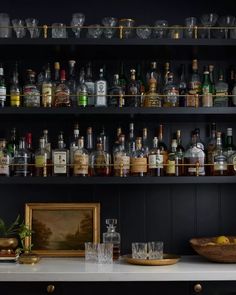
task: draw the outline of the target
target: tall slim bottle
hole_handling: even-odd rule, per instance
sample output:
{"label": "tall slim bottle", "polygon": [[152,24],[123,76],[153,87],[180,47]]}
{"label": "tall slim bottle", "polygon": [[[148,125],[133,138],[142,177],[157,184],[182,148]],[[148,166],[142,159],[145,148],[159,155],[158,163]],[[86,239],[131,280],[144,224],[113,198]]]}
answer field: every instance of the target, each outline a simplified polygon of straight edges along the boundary
{"label": "tall slim bottle", "polygon": [[95,83],[95,96],[96,94],[95,101],[95,106],[97,107],[102,106],[106,107],[107,105],[107,82],[104,78],[104,72],[103,68],[100,68],[100,71],[99,78]]}
{"label": "tall slim bottle", "polygon": [[58,137],[58,148],[53,150],[52,153],[52,158],[53,170],[52,172],[54,176],[68,176],[69,174],[69,150],[65,148],[64,138],[63,137],[63,133],[61,132]]}
{"label": "tall slim bottle", "polygon": [[70,91],[70,97],[72,105],[72,106],[76,106],[76,99],[77,85],[75,75],[75,67],[76,61],[74,60],[70,60],[68,61],[69,71],[69,76],[67,81],[67,85]]}
{"label": "tall slim bottle", "polygon": [[85,84],[87,88],[88,96],[88,106],[94,106],[95,102],[95,96],[94,98],[95,90],[95,84],[93,78],[92,69],[92,65],[90,61],[87,65],[86,70],[85,80]]}
{"label": "tall slim bottle", "polygon": [[4,70],[2,64],[0,66],[0,107],[4,107],[6,102],[6,86],[5,81]]}
{"label": "tall slim bottle", "polygon": [[39,148],[36,150],[35,155],[35,168],[34,172],[35,176],[41,177],[45,177],[49,176],[48,170],[49,172],[49,168],[48,164],[49,164],[48,158],[47,151],[45,147],[45,138],[43,137],[41,137],[39,141]]}
{"label": "tall slim bottle", "polygon": [[202,85],[202,106],[205,107],[212,107],[213,105],[212,87],[211,80],[210,82],[209,72],[207,68],[208,67],[205,67],[204,74],[204,79]]}
{"label": "tall slim bottle", "polygon": [[186,107],[186,103],[187,87],[186,76],[185,65],[183,64],[181,64],[181,72],[179,86],[179,107]]}
{"label": "tall slim bottle", "polygon": [[12,77],[12,79],[10,87],[10,106],[15,107],[19,107],[21,104],[21,100],[20,93],[19,81],[18,66],[16,62]]}
{"label": "tall slim bottle", "polygon": [[143,177],[143,176],[147,175],[147,156],[148,156],[145,152],[142,146],[142,139],[141,137],[137,137],[136,140],[136,147],[135,151],[131,154],[131,175],[134,176],[139,176]]}
{"label": "tall slim bottle", "polygon": [[47,68],[46,68],[44,77],[42,85],[42,106],[45,107],[51,107],[52,105],[52,85],[51,76],[50,65],[48,64]]}

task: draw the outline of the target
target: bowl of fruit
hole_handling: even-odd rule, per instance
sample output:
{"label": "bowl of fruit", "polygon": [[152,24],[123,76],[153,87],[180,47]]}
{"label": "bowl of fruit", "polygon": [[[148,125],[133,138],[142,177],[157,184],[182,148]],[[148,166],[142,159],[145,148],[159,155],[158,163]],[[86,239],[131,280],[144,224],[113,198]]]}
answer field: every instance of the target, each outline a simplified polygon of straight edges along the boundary
{"label": "bowl of fruit", "polygon": [[190,239],[190,243],[193,249],[200,255],[206,258],[211,261],[217,262],[232,263],[236,263],[236,236],[219,236],[215,237],[197,238]]}

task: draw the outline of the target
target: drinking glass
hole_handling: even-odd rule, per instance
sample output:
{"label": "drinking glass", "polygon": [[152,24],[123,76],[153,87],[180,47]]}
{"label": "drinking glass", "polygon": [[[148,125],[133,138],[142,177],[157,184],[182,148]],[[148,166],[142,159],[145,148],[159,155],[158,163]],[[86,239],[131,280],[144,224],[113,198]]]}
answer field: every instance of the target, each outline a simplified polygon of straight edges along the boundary
{"label": "drinking glass", "polygon": [[132,38],[134,35],[134,29],[133,29],[135,22],[133,19],[122,19],[119,21],[119,25],[123,27],[123,38],[125,39]]}
{"label": "drinking glass", "polygon": [[169,33],[170,38],[173,39],[179,39],[183,38],[183,29],[180,27],[182,26],[176,25],[173,26],[172,25]]}
{"label": "drinking glass", "polygon": [[9,15],[5,13],[0,13],[0,38],[9,38],[11,34],[10,21]]}
{"label": "drinking glass", "polygon": [[40,34],[40,31],[38,27],[38,20],[34,18],[28,18],[24,21],[26,21],[26,24],[28,29],[30,33],[30,37],[33,38],[38,38]]}
{"label": "drinking glass", "polygon": [[148,242],[148,255],[149,259],[163,259],[163,242],[161,241],[157,241],[155,242]]}
{"label": "drinking glass", "polygon": [[224,30],[224,38],[226,39],[228,38],[228,34],[229,30],[227,27],[230,27],[234,26],[236,18],[233,16],[229,16],[229,15],[227,16],[222,16],[219,20],[218,22],[220,26],[225,27],[226,27]]}
{"label": "drinking glass", "polygon": [[100,243],[102,244],[98,244],[97,252],[98,254],[98,263],[103,264],[109,264],[113,263],[113,244],[111,243]]}
{"label": "drinking glass", "polygon": [[185,25],[187,28],[185,30],[185,38],[193,38],[194,36],[194,27],[195,27],[197,23],[197,19],[194,17],[189,17],[185,19]]}
{"label": "drinking glass", "polygon": [[81,28],[84,24],[85,20],[85,15],[81,13],[74,13],[72,16],[71,24],[72,28],[72,30],[75,34],[75,36],[76,38],[80,38]]}
{"label": "drinking glass", "polygon": [[142,39],[148,39],[150,37],[151,33],[152,32],[150,27],[147,25],[141,25],[143,26],[139,26],[136,30],[136,33],[139,38]]}
{"label": "drinking glass", "polygon": [[90,25],[88,29],[88,32],[87,37],[90,38],[99,39],[101,36],[103,31],[102,27],[98,24],[94,24],[96,25]]}
{"label": "drinking glass", "polygon": [[13,27],[16,34],[17,39],[18,38],[22,38],[24,37],[26,33],[25,28],[25,24],[23,20],[19,19],[13,19],[12,22]]}
{"label": "drinking glass", "polygon": [[137,259],[147,259],[147,243],[134,242],[136,243],[132,243],[132,258]]}
{"label": "drinking glass", "polygon": [[155,28],[154,29],[154,37],[159,39],[164,38],[168,37],[167,36],[168,30],[166,27],[168,27],[168,21],[164,20],[157,20],[154,24]]}
{"label": "drinking glass", "polygon": [[62,23],[53,23],[52,26],[52,38],[67,38],[67,36],[66,25]]}
{"label": "drinking glass", "polygon": [[205,14],[201,16],[201,23],[208,28],[208,39],[212,38],[211,37],[211,30],[210,28],[216,24],[218,17],[218,15],[214,13],[208,13],[210,14]]}
{"label": "drinking glass", "polygon": [[110,39],[114,36],[116,29],[114,28],[117,24],[117,19],[113,17],[105,17],[102,19],[102,23],[104,27],[107,27],[103,29],[104,35],[105,38]]}
{"label": "drinking glass", "polygon": [[85,242],[85,261],[96,262],[98,258],[98,245],[95,243],[89,242]]}

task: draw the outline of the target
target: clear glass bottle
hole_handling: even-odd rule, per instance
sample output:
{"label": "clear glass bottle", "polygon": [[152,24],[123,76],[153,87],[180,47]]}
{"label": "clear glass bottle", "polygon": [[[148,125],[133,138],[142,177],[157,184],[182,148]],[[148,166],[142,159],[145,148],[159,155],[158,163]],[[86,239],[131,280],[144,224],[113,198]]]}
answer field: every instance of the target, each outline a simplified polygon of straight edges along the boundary
{"label": "clear glass bottle", "polygon": [[224,152],[227,158],[229,158],[235,151],[236,153],[236,148],[233,142],[233,132],[232,128],[227,128],[227,134],[226,139],[225,150]]}
{"label": "clear glass bottle", "polygon": [[85,80],[85,84],[87,88],[88,96],[88,106],[94,106],[95,102],[95,96],[94,98],[95,90],[95,84],[93,78],[92,69],[92,65],[90,61],[87,65],[86,70]]}
{"label": "clear glass bottle", "polygon": [[[159,85],[159,88],[162,84],[161,77],[160,72],[159,72],[157,67],[157,63],[156,61],[152,61],[150,65],[150,67],[146,74],[146,86],[150,85],[149,84],[150,79],[153,78],[157,81],[157,85]],[[161,89],[159,89],[157,90],[161,92]]]}
{"label": "clear glass bottle", "polygon": [[0,176],[10,176],[10,155],[6,147],[6,139],[0,139]]}
{"label": "clear glass bottle", "polygon": [[192,62],[192,73],[189,82],[189,91],[187,96],[186,105],[188,107],[198,107],[201,105],[199,101],[199,96],[201,93],[201,80],[200,76],[198,72],[198,62],[195,58]]}
{"label": "clear glass bottle", "polygon": [[[213,165],[214,160],[213,157],[213,151],[215,150],[216,146],[216,123],[212,123],[211,126],[211,133],[209,141],[207,145],[207,163]],[[211,174],[211,170],[207,165],[206,170],[208,175]]]}
{"label": "clear glass bottle", "polygon": [[167,146],[164,141],[163,138],[163,126],[161,123],[159,127],[158,144],[158,149],[160,150],[160,154],[161,154],[163,158],[162,157],[163,161],[162,164],[163,165],[164,173],[165,175],[167,161],[168,157]]}
{"label": "clear glass bottle", "polygon": [[27,107],[40,107],[40,92],[36,85],[35,80],[35,72],[29,69],[28,71],[27,69],[27,81],[23,88],[24,102],[24,106]]}
{"label": "clear glass bottle", "polygon": [[93,135],[93,131],[92,127],[88,127],[87,129],[86,136],[86,148],[89,153],[90,154],[93,150],[94,152],[94,144]]}
{"label": "clear glass bottle", "polygon": [[166,107],[178,107],[179,105],[179,90],[177,85],[175,85],[174,81],[174,77],[173,73],[170,72],[168,76],[168,80],[166,85],[165,86],[164,91],[165,97],[164,95],[163,106]]}
{"label": "clear glass bottle", "polygon": [[212,87],[211,80],[210,82],[209,72],[206,66],[204,72],[204,77],[202,85],[202,106],[205,107],[212,107],[213,105]]}
{"label": "clear glass bottle", "polygon": [[43,137],[42,136],[39,140],[39,148],[36,150],[35,155],[35,160],[34,158],[35,166],[35,170],[34,175],[40,177],[45,177],[49,176],[49,165],[48,167],[49,162],[48,158],[48,154],[47,150],[45,146],[45,138]]}
{"label": "clear glass bottle", "polygon": [[95,83],[95,96],[96,94],[95,101],[95,106],[97,107],[101,106],[106,107],[107,105],[107,82],[104,77],[104,69],[102,68],[100,68],[99,78]]}
{"label": "clear glass bottle", "polygon": [[127,144],[128,148],[128,151],[131,156],[131,153],[135,151],[135,142],[134,127],[134,123],[130,123],[129,126],[129,136]]}
{"label": "clear glass bottle", "polygon": [[221,71],[220,69],[219,78],[215,86],[216,96],[214,99],[214,107],[228,107],[228,84],[224,81],[224,77],[222,69]]}
{"label": "clear glass bottle", "polygon": [[52,107],[52,86],[51,75],[50,66],[48,63],[47,69],[46,67],[44,78],[42,84],[42,106],[45,107]]}
{"label": "clear glass bottle", "polygon": [[143,128],[142,133],[142,143],[143,149],[146,155],[147,154],[148,156],[149,151],[148,136],[148,130],[147,128]]}
{"label": "clear glass bottle", "polygon": [[26,148],[25,143],[25,139],[23,136],[19,141],[19,148],[16,150],[14,158],[14,176],[21,176],[25,177],[30,176],[30,170],[29,166],[30,162],[30,156]]}
{"label": "clear glass bottle", "polygon": [[73,134],[73,138],[71,142],[70,143],[70,169],[72,173],[73,171],[74,157],[74,153],[78,148],[78,141],[80,132],[79,128],[79,124],[77,123],[75,123],[74,126]]}
{"label": "clear glass bottle", "polygon": [[152,77],[149,81],[149,91],[145,93],[144,98],[143,106],[146,107],[162,107],[162,100],[161,98],[157,92],[157,81],[153,78]]}
{"label": "clear glass bottle", "polygon": [[76,61],[74,60],[70,60],[68,61],[69,71],[69,76],[67,81],[67,85],[70,91],[70,97],[72,105],[72,106],[76,106],[77,98],[77,85],[75,75],[75,67]]}
{"label": "clear glass bottle", "polygon": [[130,76],[130,80],[127,86],[127,95],[129,95],[129,96],[125,98],[125,106],[132,107],[139,107],[140,105],[141,98],[140,96],[141,94],[140,89],[140,85],[136,80],[136,71],[135,69],[131,69],[130,71],[131,75]]}
{"label": "clear glass bottle", "polygon": [[119,75],[117,74],[114,75],[113,83],[108,93],[109,93],[108,104],[109,106],[118,107],[123,107],[124,105],[124,103],[123,90],[119,83]]}
{"label": "clear glass bottle", "polygon": [[149,153],[148,158],[148,175],[153,176],[164,176],[163,157],[163,155],[161,155],[161,152],[159,148],[158,147],[158,139],[159,138],[155,137],[153,139],[153,146]]}
{"label": "clear glass bottle", "polygon": [[125,135],[121,134],[119,136],[119,145],[114,149],[113,154],[114,172],[114,176],[123,177],[125,177],[129,176],[130,170],[130,156],[125,146]]}
{"label": "clear glass bottle", "polygon": [[84,68],[81,68],[80,72],[79,85],[77,91],[77,105],[80,107],[86,107],[88,104],[88,91],[87,87],[85,83],[85,73]]}
{"label": "clear glass bottle", "polygon": [[6,87],[4,74],[4,70],[2,64],[0,64],[0,107],[4,107],[6,103]]}
{"label": "clear glass bottle", "polygon": [[[182,144],[181,135],[181,130],[177,130],[176,135],[177,144],[176,153],[176,166],[175,175],[178,176],[183,176],[185,172],[183,164],[184,164],[184,159],[183,161],[185,150]],[[179,165],[180,164],[182,165]]]}
{"label": "clear glass bottle", "polygon": [[179,89],[179,107],[186,107],[186,103],[187,87],[186,75],[185,64],[181,64],[180,76]]}
{"label": "clear glass bottle", "polygon": [[227,169],[227,158],[223,152],[222,142],[221,137],[221,132],[217,132],[217,136],[216,147],[212,154],[213,159],[212,174],[214,176],[223,176],[228,174]]}
{"label": "clear glass bottle", "polygon": [[56,107],[69,107],[71,106],[70,91],[67,85],[66,84],[66,74],[65,70],[61,70],[60,75],[60,83],[56,86],[55,90],[54,105]]}
{"label": "clear glass bottle", "polygon": [[73,170],[73,175],[76,176],[88,176],[89,164],[89,155],[88,151],[84,148],[84,137],[80,137],[78,140],[78,148],[74,151],[73,158],[73,165],[74,163]]}
{"label": "clear glass bottle", "polygon": [[176,139],[172,139],[171,146],[171,150],[169,154],[168,153],[168,157],[166,169],[166,175],[169,176],[175,176],[176,174],[176,167],[175,169],[176,161],[176,155],[177,145],[177,141]]}
{"label": "clear glass bottle", "polygon": [[119,75],[119,84],[121,88],[122,86],[122,90],[124,94],[125,94],[127,87],[127,83],[128,85],[127,79],[125,74],[125,70],[124,63],[122,62],[120,62]]}
{"label": "clear glass bottle", "polygon": [[205,146],[202,140],[201,139],[200,134],[200,130],[199,128],[195,128],[193,132],[193,134],[197,135],[196,136],[196,140],[197,146],[198,147],[204,151],[205,150]]}
{"label": "clear glass bottle", "polygon": [[112,243],[113,245],[113,260],[118,260],[120,256],[120,246],[121,240],[120,233],[119,233],[116,231],[117,219],[106,219],[107,228],[107,232],[103,233],[103,243]]}
{"label": "clear glass bottle", "polygon": [[52,167],[53,169],[52,174],[55,176],[68,176],[69,174],[69,150],[65,148],[65,145],[63,136],[63,132],[61,132],[58,137],[58,148],[53,150],[52,151],[52,162],[53,166]]}
{"label": "clear glass bottle", "polygon": [[116,139],[112,147],[112,151],[114,155],[114,151],[117,149],[115,148],[119,148],[120,144],[120,136],[122,133],[122,128],[120,127],[118,127],[116,133]]}
{"label": "clear glass bottle", "polygon": [[21,100],[20,93],[19,81],[18,66],[16,62],[12,77],[12,79],[10,87],[10,106],[15,107],[19,107],[21,104]]}
{"label": "clear glass bottle", "polygon": [[28,132],[27,134],[26,132],[25,140],[26,148],[29,154],[29,164],[30,176],[33,176],[34,170],[33,163],[34,165],[34,151],[32,145],[32,133]]}
{"label": "clear glass bottle", "polygon": [[147,156],[148,156],[145,152],[142,146],[142,139],[141,137],[137,137],[136,140],[136,147],[135,151],[131,154],[131,175],[134,176],[139,176],[143,177],[143,176],[147,175]]}
{"label": "clear glass bottle", "polygon": [[52,82],[52,105],[55,106],[55,94],[56,88],[60,83],[60,64],[59,62],[55,62],[54,65],[54,78]]}
{"label": "clear glass bottle", "polygon": [[101,140],[103,148],[104,151],[108,152],[109,150],[109,139],[104,126],[103,126],[99,135],[99,137]]}

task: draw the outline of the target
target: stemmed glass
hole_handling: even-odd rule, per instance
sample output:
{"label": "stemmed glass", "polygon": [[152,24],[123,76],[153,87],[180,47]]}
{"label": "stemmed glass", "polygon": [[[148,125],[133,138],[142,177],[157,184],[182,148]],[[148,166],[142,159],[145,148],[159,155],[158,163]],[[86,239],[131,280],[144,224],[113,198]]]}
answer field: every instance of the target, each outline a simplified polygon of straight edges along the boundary
{"label": "stemmed glass", "polygon": [[204,26],[208,27],[208,39],[212,38],[211,37],[211,31],[210,27],[214,26],[216,24],[218,17],[218,15],[214,13],[208,13],[210,14],[205,14],[201,16],[201,21]]}
{"label": "stemmed glass", "polygon": [[147,25],[144,25],[137,27],[136,31],[137,35],[140,39],[148,39],[150,36],[152,31],[150,27]]}
{"label": "stemmed glass", "polygon": [[85,21],[85,15],[81,13],[74,13],[72,16],[71,24],[72,28],[72,30],[75,34],[76,39],[77,38],[80,38],[81,28],[83,25]]}
{"label": "stemmed glass", "polygon": [[159,39],[161,38],[165,38],[167,35],[167,31],[166,27],[168,27],[168,21],[164,20],[157,20],[154,24],[155,28],[154,29],[154,37]]}
{"label": "stemmed glass", "polygon": [[105,38],[110,39],[112,38],[116,30],[114,27],[117,25],[117,19],[113,17],[105,17],[102,19],[102,23],[104,27],[107,27],[103,30]]}
{"label": "stemmed glass", "polygon": [[[236,24],[235,23],[236,18],[233,16],[222,16],[219,20],[219,25],[223,27],[230,27]],[[227,28],[225,28],[224,31],[224,38],[227,39],[228,37],[228,33],[229,29]]]}
{"label": "stemmed glass", "polygon": [[34,18],[28,18],[24,21],[26,21],[26,24],[28,29],[30,33],[30,37],[33,38],[38,38],[40,33],[38,26],[38,20]]}
{"label": "stemmed glass", "polygon": [[13,27],[16,34],[16,37],[19,38],[23,38],[25,35],[26,34],[25,29],[25,25],[23,20],[19,19],[13,19],[12,22]]}

